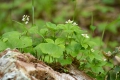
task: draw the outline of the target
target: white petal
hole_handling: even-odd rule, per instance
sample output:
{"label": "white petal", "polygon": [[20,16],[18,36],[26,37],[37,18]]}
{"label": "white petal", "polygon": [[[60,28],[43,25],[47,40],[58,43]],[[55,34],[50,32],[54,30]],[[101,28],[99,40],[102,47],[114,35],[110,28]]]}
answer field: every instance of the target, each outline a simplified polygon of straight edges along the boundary
{"label": "white petal", "polygon": [[68,23],[73,23],[73,20],[72,22],[69,18]]}
{"label": "white petal", "polygon": [[64,22],[67,24],[68,22],[69,21]]}
{"label": "white petal", "polygon": [[73,24],[74,26],[78,25],[78,23],[77,25],[75,21]]}
{"label": "white petal", "polygon": [[22,18],[22,21],[25,21],[25,18]]}
{"label": "white petal", "polygon": [[83,37],[88,38],[90,37],[86,34],[81,34]]}
{"label": "white petal", "polygon": [[28,24],[28,21],[26,21],[25,24]]}
{"label": "white petal", "polygon": [[86,38],[89,38],[89,36],[86,36]]}
{"label": "white petal", "polygon": [[29,21],[29,17],[28,16],[26,20]]}
{"label": "white petal", "polygon": [[25,17],[25,15],[22,16]]}

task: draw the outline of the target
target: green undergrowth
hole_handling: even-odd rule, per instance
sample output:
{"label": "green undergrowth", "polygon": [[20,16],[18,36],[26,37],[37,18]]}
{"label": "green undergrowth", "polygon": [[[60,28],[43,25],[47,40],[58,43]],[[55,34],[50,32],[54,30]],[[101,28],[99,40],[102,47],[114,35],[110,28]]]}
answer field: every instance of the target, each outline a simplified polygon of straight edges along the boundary
{"label": "green undergrowth", "polygon": [[[2,51],[8,48],[21,50],[19,51],[23,52],[28,53],[28,52],[35,56],[38,59],[45,62],[46,63],[59,70],[61,67],[61,71],[64,72],[69,72],[66,67],[73,64],[77,66],[77,68],[83,71],[89,75],[97,80],[118,80],[120,79],[120,75],[119,70],[120,72],[120,68],[118,65],[114,65],[113,62],[114,56],[119,53],[119,48],[115,48],[117,49],[111,53],[112,57],[110,55],[110,58],[105,58],[106,56],[102,54],[102,49],[101,51],[102,45],[103,47],[105,43],[102,42],[102,39],[103,39],[105,30],[108,30],[114,33],[117,33],[115,32],[117,28],[118,27],[110,27],[113,26],[120,21],[120,19],[119,18],[109,24],[105,23],[100,25],[98,28],[101,31],[103,31],[102,37],[103,38],[97,37],[92,37],[90,33],[82,29],[81,28],[75,21],[76,13],[76,2],[74,7],[75,9],[73,19],[73,21],[69,20],[64,23],[59,24],[55,24],[51,22],[44,22],[38,25],[35,24],[35,22],[34,15],[37,13],[34,13],[34,0],[32,0],[32,17],[32,25],[28,25],[29,20],[29,16],[24,15],[22,20],[25,24],[22,23],[15,20],[11,22],[14,23],[19,27],[18,29],[3,33],[0,37],[0,51]],[[93,25],[93,15],[92,17],[90,29],[92,30],[92,34],[94,34],[94,30],[97,28]],[[104,69],[107,67],[109,70]],[[46,1],[46,6],[48,2]],[[73,1],[77,1],[75,0],[70,0]],[[56,20],[54,21],[58,21],[60,20]],[[43,1],[44,4],[44,1],[42,0],[40,1]],[[49,14],[49,9],[48,12]]]}
{"label": "green undergrowth", "polygon": [[[63,66],[70,65],[70,64],[74,64],[75,60],[77,61],[77,66],[78,64],[79,69],[83,70],[90,75],[98,80],[102,80],[106,76],[107,72],[103,69],[103,66],[106,66],[113,67],[113,65],[103,60],[103,56],[100,51],[98,47],[98,43],[100,43],[100,41],[95,43],[94,38],[87,34],[87,31],[82,30],[76,23],[69,20],[64,24],[54,24],[50,22],[47,22],[44,26],[43,28],[39,28],[38,26],[34,25],[29,28],[22,29],[24,30],[22,31],[15,31],[7,32],[2,35],[0,39],[0,51],[4,50],[7,48],[15,49],[15,48],[20,50],[22,52],[29,52],[39,59],[45,62],[50,64],[55,63],[60,63],[62,67]],[[24,24],[23,27],[26,27]],[[92,75],[95,74],[94,76]]]}

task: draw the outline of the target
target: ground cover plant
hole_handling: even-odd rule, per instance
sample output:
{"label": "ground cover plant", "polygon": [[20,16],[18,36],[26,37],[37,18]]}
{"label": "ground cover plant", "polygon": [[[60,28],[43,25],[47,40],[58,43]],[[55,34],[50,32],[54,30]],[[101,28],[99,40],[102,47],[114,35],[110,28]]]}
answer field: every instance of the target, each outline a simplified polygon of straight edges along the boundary
{"label": "ground cover plant", "polygon": [[[119,47],[116,48],[115,51],[111,52],[104,52],[101,48],[105,43],[102,42],[102,38],[103,40],[105,30],[113,31],[114,32],[117,27],[111,29],[107,27],[112,26],[120,21],[119,18],[112,22],[104,25],[102,24],[103,29],[98,29],[104,32],[103,33],[102,37],[98,38],[93,38],[91,34],[86,30],[81,29],[81,28],[77,23],[75,20],[75,19],[76,16],[74,14],[72,19],[69,19],[64,22],[58,23],[48,22],[40,24],[39,25],[35,23],[35,17],[36,13],[34,10],[35,6],[34,5],[34,1],[32,0],[32,6],[30,5],[32,8],[31,16],[26,14],[22,16],[22,22],[17,21],[15,20],[11,22],[19,25],[19,31],[18,29],[9,31],[2,34],[0,38],[0,51],[5,50],[3,49],[9,48],[13,49],[16,48],[20,50],[22,52],[29,52],[35,56],[39,59],[49,64],[56,64],[57,66],[58,62],[62,67],[63,65],[63,72],[67,72],[67,68],[65,68],[65,66],[73,64],[77,65],[77,68],[84,71],[85,72],[89,75],[97,80],[105,80],[103,79],[110,80],[114,80],[114,79],[118,80],[120,79],[120,75],[119,70],[120,72],[120,68],[117,63],[117,65],[115,65],[113,64],[113,60],[114,56],[119,54]],[[96,28],[92,23],[93,20],[91,18],[91,25],[90,27],[93,35]],[[107,70],[105,69],[105,67],[109,67],[111,69]],[[48,13],[51,13],[49,9],[48,8]],[[106,55],[109,54],[110,54],[110,56]],[[30,26],[27,25],[31,24],[30,25]],[[73,3],[75,2],[74,0]],[[51,5],[52,7],[52,2]],[[29,22],[30,20],[30,24]],[[41,26],[42,24],[42,28]]]}

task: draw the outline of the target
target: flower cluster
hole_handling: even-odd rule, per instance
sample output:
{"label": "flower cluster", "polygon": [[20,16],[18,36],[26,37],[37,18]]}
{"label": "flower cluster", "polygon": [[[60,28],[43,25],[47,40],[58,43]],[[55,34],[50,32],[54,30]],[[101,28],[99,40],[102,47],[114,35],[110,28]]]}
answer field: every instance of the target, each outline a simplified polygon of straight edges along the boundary
{"label": "flower cluster", "polygon": [[86,34],[81,34],[83,37],[88,38],[90,37]]}
{"label": "flower cluster", "polygon": [[70,19],[64,23],[69,24],[71,24],[75,26],[79,25],[77,23],[70,20]]}
{"label": "flower cluster", "polygon": [[28,24],[29,20],[29,16],[27,15],[23,15],[22,21],[26,23],[24,24]]}

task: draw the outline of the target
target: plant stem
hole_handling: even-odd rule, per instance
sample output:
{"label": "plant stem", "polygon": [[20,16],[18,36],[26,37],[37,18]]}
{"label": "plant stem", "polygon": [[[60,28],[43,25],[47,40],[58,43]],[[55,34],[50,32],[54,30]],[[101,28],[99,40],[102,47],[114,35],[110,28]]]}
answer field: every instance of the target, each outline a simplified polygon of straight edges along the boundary
{"label": "plant stem", "polygon": [[91,24],[93,27],[93,13],[91,13]]}
{"label": "plant stem", "polygon": [[34,24],[34,0],[32,0],[32,27]]}
{"label": "plant stem", "polygon": [[14,0],[13,1],[10,14],[11,18],[11,25],[14,27],[12,19],[12,14],[14,6]]}
{"label": "plant stem", "polygon": [[100,43],[102,46],[102,43],[105,32],[107,26],[106,25],[102,33],[101,39],[101,43]]}
{"label": "plant stem", "polygon": [[77,1],[75,0],[74,3],[75,7],[74,5],[74,11],[73,20],[74,22],[75,18],[77,7]]}

